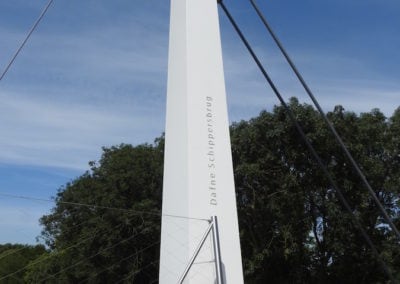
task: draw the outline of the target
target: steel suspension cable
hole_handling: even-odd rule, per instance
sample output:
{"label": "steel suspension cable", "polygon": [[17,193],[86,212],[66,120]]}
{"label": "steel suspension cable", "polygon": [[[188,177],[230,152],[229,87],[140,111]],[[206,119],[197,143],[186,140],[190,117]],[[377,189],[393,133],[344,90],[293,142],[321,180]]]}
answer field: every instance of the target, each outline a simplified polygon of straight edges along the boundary
{"label": "steel suspension cable", "polygon": [[[77,284],[88,283],[90,282],[88,280],[93,278],[97,276],[105,271],[109,270],[115,265],[125,261],[133,257],[139,255],[137,254],[142,253],[146,250],[160,243],[160,241],[156,241],[150,245],[132,254],[117,261],[113,263],[107,267],[102,267],[103,269],[88,277],[77,283]],[[150,263],[132,272],[128,273],[128,276],[119,281],[114,283],[115,284],[122,282],[130,277],[135,275],[143,270],[149,266],[155,263],[159,262],[159,260],[151,262]]]}
{"label": "steel suspension cable", "polygon": [[288,63],[303,87],[317,109],[321,116],[343,151],[350,162],[353,168],[361,179],[362,182],[377,205],[383,217],[389,225],[397,237],[400,242],[400,233],[396,226],[391,219],[385,208],[382,204],[365,176],[362,171],[338,133],[332,123],[328,118],[313,93],[290,57],[283,46],[283,45],[276,35],[263,14],[257,5],[254,0],[249,0],[261,20]]}
{"label": "steel suspension cable", "polygon": [[[0,256],[0,260],[1,260],[17,253],[24,250],[28,249],[28,247],[26,246],[21,247],[23,248],[18,249],[4,255],[2,255]],[[92,220],[86,220],[84,221],[67,228],[69,230],[67,231],[72,231],[72,229],[83,225],[84,224],[88,223]],[[79,207],[75,207],[77,208],[73,208],[72,210],[76,211],[80,209]],[[100,214],[99,217],[105,214],[107,213],[102,213],[104,214]]]}
{"label": "steel suspension cable", "polygon": [[[13,276],[14,275],[32,266],[42,262],[54,256],[54,255],[50,253],[46,256],[42,258],[37,259],[30,262],[25,266],[19,269],[4,276],[1,276],[0,281],[2,284],[1,280],[3,280]],[[98,231],[88,237],[81,240],[77,243],[62,249],[61,250],[56,252],[56,254],[60,254],[65,252],[86,242],[91,239],[95,238],[99,232]],[[124,224],[119,224],[110,229],[116,230],[114,229],[118,228]]]}
{"label": "steel suspension cable", "polygon": [[391,271],[380,255],[376,247],[362,225],[360,221],[351,208],[345,197],[320,157],[305,134],[302,128],[296,119],[292,111],[286,103],[272,80],[268,74],[255,53],[233,18],[232,16],[222,1],[220,0],[219,3],[230,22],[255,62],[275,94],[286,111],[289,117],[314,158],[326,176],[331,185],[335,190],[341,202],[352,218],[354,224],[359,229],[361,234],[371,249],[376,258],[381,265],[383,270],[393,283],[398,283],[393,276]]}
{"label": "steel suspension cable", "polygon": [[5,69],[2,73],[0,77],[0,81],[2,80],[14,62],[16,58],[19,54],[22,49],[23,48],[30,37],[48,10],[50,6],[53,2],[55,0],[49,0],[47,4],[42,11],[40,15],[33,25],[25,38],[11,59],[7,65]]}
{"label": "steel suspension cable", "polygon": [[130,273],[124,278],[123,278],[117,282],[113,283],[115,284],[118,284],[123,282],[129,278],[134,276],[140,272],[145,270],[146,268],[159,262],[159,260],[154,260],[156,261],[151,262],[148,264],[142,267],[138,270],[135,270]]}
{"label": "steel suspension cable", "polygon": [[[101,254],[106,251],[116,247],[133,239],[145,232],[146,232],[147,228],[144,229],[138,233],[133,235],[118,242],[112,245],[98,251],[94,254],[88,257],[86,257],[75,263],[60,270],[54,274],[50,275],[49,276],[45,278],[40,280],[39,282],[44,282],[49,279],[54,278],[55,280],[55,276],[78,265],[89,259],[93,258]],[[157,241],[157,242],[151,245],[152,246],[160,242],[161,241]],[[143,250],[147,249],[147,246],[145,249],[141,249]]]}
{"label": "steel suspension cable", "polygon": [[[14,250],[11,252],[0,256],[0,260],[1,260],[15,254],[24,250],[29,249],[29,247],[24,245],[22,248]],[[86,223],[90,222],[90,220],[86,220],[82,222],[74,225],[70,227],[68,227],[68,231],[70,231],[74,228],[81,226]],[[75,208],[74,208],[70,211],[72,212],[76,211],[80,209],[81,208],[77,207]],[[104,215],[106,213],[102,213],[100,216]],[[43,200],[38,200],[41,201]],[[0,195],[1,197],[1,193]]]}
{"label": "steel suspension cable", "polygon": [[31,200],[33,201],[48,202],[68,205],[81,207],[85,207],[97,209],[104,209],[118,211],[126,212],[139,215],[151,215],[161,217],[167,217],[184,219],[201,221],[208,222],[210,220],[203,218],[189,217],[185,216],[170,214],[163,214],[159,212],[152,211],[148,211],[136,210],[124,208],[105,206],[95,204],[91,204],[76,202],[72,202],[39,198],[21,195],[17,195],[0,192],[0,196],[17,199]]}
{"label": "steel suspension cable", "polygon": [[29,247],[25,246],[19,249],[14,250],[10,252],[0,256],[0,260],[2,260],[2,259],[12,255],[19,252],[24,250],[28,248]]}

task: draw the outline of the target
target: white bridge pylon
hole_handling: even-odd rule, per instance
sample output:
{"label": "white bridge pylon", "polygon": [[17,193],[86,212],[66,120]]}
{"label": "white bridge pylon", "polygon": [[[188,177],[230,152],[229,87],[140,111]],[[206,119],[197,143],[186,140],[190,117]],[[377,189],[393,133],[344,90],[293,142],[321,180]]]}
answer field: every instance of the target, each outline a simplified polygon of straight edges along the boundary
{"label": "white bridge pylon", "polygon": [[[221,268],[223,283],[243,283],[243,277],[238,224],[228,120],[217,4],[217,0],[171,0],[170,32],[165,147],[162,222],[159,284],[177,283],[185,270],[209,225],[207,221],[212,216],[218,217]],[[212,239],[204,241],[202,248],[186,275],[184,283],[215,283],[217,274]],[[186,218],[173,218],[165,215],[182,216]]]}

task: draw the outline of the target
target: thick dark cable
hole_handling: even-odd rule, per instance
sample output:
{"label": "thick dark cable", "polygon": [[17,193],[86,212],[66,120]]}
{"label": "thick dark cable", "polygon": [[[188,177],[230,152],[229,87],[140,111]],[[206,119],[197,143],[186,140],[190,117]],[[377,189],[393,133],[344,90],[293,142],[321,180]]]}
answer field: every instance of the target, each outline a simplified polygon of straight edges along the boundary
{"label": "thick dark cable", "polygon": [[350,214],[354,223],[360,231],[363,237],[368,244],[387,275],[393,283],[399,283],[394,278],[389,268],[380,256],[378,251],[376,247],[356,216],[339,188],[320,157],[317,153],[294,116],[293,113],[284,100],[279,91],[266,71],[238,26],[222,1],[221,0],[220,4],[223,10],[237,33],[251,55],[262,73],[277,97],[286,111],[290,119],[295,126],[300,135],[311,153],[335,190],[340,200],[345,208]]}
{"label": "thick dark cable", "polygon": [[53,1],[54,0],[49,0],[49,1],[32,27],[28,33],[24,40],[19,47],[11,59],[3,72],[0,77],[0,82],[6,74],[20,52],[40,22],[46,13]]}
{"label": "thick dark cable", "polygon": [[374,191],[363,173],[360,168],[358,164],[354,159],[333,125],[324,112],[312,92],[295,65],[289,56],[282,44],[276,35],[260,10],[256,4],[254,0],[249,0],[257,13],[259,17],[272,37],[290,66],[295,74],[317,109],[328,127],[338,143],[351,163],[353,167],[361,179],[363,183],[374,200],[382,214],[384,218],[400,241],[400,233],[396,226],[391,219],[389,215]]}

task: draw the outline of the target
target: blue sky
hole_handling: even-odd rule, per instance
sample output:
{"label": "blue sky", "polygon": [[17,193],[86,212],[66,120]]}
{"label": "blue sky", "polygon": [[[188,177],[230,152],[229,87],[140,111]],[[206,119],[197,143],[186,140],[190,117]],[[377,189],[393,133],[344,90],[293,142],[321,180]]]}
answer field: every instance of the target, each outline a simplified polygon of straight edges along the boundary
{"label": "blue sky", "polygon": [[[88,169],[88,161],[100,159],[101,147],[124,143],[138,144],[152,141],[164,131],[168,43],[169,0],[116,0],[110,1],[88,0],[56,0],[0,85],[0,193],[29,196],[47,199],[54,195],[62,185],[78,176]],[[354,112],[365,112],[378,107],[389,117],[400,104],[400,56],[398,52],[400,48],[400,2],[395,0],[338,0],[316,1],[271,0],[258,2],[325,110],[331,110],[337,103]],[[220,19],[230,121],[237,121],[255,116],[263,109],[271,109],[277,102],[225,17],[220,10]],[[286,98],[297,95],[303,103],[309,101],[251,9],[247,0],[225,0],[226,5],[242,27]],[[52,207],[52,203],[14,199],[0,195],[0,243],[11,242],[33,243],[40,230],[38,219]],[[40,13],[47,0],[5,0],[0,2],[0,70],[2,70]]]}

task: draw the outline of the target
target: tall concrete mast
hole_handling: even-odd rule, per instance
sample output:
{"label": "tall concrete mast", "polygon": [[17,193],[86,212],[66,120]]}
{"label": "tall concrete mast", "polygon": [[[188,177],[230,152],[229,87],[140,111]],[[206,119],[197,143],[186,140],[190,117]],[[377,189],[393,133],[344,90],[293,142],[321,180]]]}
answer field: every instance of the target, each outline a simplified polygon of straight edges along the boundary
{"label": "tall concrete mast", "polygon": [[[220,253],[224,283],[243,283],[243,277],[233,173],[224,77],[217,5],[217,0],[171,0],[170,37],[169,52],[166,129],[165,136],[165,149],[161,245],[159,283],[177,283],[208,225],[207,220],[214,216],[218,217]],[[185,283],[214,283],[216,275],[211,241],[206,245],[186,278]]]}

